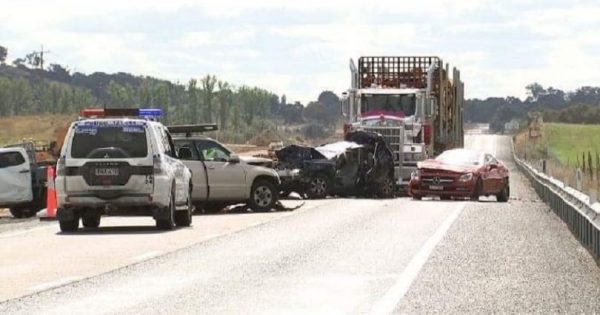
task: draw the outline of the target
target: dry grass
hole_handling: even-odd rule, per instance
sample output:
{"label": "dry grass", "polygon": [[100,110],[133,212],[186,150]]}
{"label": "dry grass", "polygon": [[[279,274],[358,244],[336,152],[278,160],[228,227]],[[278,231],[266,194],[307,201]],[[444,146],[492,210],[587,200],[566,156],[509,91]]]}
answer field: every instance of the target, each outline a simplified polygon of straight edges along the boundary
{"label": "dry grass", "polygon": [[546,171],[549,175],[566,183],[572,187],[576,187],[577,158],[581,159],[581,153],[590,151],[592,155],[594,168],[591,175],[587,164],[582,173],[583,177],[582,190],[587,193],[594,191],[600,194],[600,166],[596,165],[595,151],[594,150],[599,143],[594,141],[598,136],[595,130],[599,130],[600,126],[590,126],[559,124],[549,124],[543,126],[542,130],[543,136],[538,139],[529,139],[527,130],[515,136],[515,151],[519,157],[526,160],[538,169],[542,170],[542,160],[546,160]]}
{"label": "dry grass", "polygon": [[0,118],[0,146],[8,144],[20,142],[24,140],[29,140],[50,141],[55,140],[57,131],[65,127],[77,117],[73,115],[44,115],[42,116],[28,116],[6,117]]}

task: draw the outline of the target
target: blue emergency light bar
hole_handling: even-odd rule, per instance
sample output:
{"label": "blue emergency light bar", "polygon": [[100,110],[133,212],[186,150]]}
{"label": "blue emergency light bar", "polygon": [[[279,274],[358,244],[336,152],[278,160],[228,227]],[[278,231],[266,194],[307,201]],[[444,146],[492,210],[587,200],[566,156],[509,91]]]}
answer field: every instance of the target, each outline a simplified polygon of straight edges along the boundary
{"label": "blue emergency light bar", "polygon": [[146,109],[139,109],[139,117],[152,118],[157,118],[162,116],[162,109],[154,108],[150,108]]}
{"label": "blue emergency light bar", "polygon": [[82,109],[80,113],[80,117],[91,118],[120,117],[137,117],[149,119],[154,119],[158,118],[162,116],[162,109],[154,108],[136,109],[138,108],[106,108],[104,109]]}

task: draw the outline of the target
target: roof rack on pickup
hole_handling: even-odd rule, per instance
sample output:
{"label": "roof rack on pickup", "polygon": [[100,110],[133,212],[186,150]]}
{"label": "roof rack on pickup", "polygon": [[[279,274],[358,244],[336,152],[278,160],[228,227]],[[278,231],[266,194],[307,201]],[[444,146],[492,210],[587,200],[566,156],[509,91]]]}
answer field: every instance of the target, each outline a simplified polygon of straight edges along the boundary
{"label": "roof rack on pickup", "polygon": [[218,124],[191,124],[189,125],[180,125],[166,126],[170,133],[175,134],[185,134],[186,137],[191,137],[193,133],[200,133],[214,131],[218,130]]}

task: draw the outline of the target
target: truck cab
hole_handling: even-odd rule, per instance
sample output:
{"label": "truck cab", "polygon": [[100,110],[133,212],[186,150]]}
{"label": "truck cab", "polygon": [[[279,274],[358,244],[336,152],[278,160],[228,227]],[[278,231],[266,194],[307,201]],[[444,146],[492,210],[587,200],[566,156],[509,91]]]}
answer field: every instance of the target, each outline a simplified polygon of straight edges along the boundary
{"label": "truck cab", "polygon": [[380,133],[394,152],[395,162],[395,176],[397,184],[404,186],[408,184],[411,174],[417,167],[417,163],[437,154],[448,148],[463,146],[462,117],[462,85],[458,71],[454,68],[453,81],[448,80],[448,64],[444,69],[441,59],[434,57],[359,57],[358,66],[350,59],[351,87],[342,97],[342,113],[345,122],[344,127],[345,133],[357,130],[362,130]]}

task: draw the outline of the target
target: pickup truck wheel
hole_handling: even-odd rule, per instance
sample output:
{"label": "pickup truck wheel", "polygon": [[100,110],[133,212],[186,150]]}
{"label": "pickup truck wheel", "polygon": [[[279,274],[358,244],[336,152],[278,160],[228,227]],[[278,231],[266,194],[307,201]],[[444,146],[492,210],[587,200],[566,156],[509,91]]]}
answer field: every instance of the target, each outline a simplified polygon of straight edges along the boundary
{"label": "pickup truck wheel", "polygon": [[23,210],[25,209],[21,208],[10,208],[9,210],[11,214],[13,217],[18,219],[25,218],[24,212]]}
{"label": "pickup truck wheel", "polygon": [[64,232],[73,232],[77,230],[79,226],[79,217],[75,216],[73,219],[69,220],[59,220],[59,226],[61,231]]}
{"label": "pickup truck wheel", "polygon": [[307,190],[307,194],[310,199],[322,199],[326,197],[329,192],[329,180],[326,175],[320,174],[315,174],[310,180],[308,184]]}
{"label": "pickup truck wheel", "polygon": [[22,218],[27,218],[31,217],[35,215],[37,211],[31,208],[27,207],[21,207],[17,208],[10,208],[9,210],[13,217],[21,219]]}
{"label": "pickup truck wheel", "polygon": [[171,230],[174,228],[175,224],[175,193],[174,188],[171,193],[171,196],[169,205],[167,210],[168,212],[168,218],[166,219],[157,219],[156,222],[156,227],[161,230]]}
{"label": "pickup truck wheel", "polygon": [[89,228],[98,228],[100,224],[101,218],[101,216],[99,215],[86,215],[82,216],[82,223],[84,227]]}
{"label": "pickup truck wheel", "polygon": [[277,198],[278,193],[274,185],[270,180],[259,179],[255,181],[252,187],[249,205],[252,210],[256,212],[267,212],[274,208],[278,199]]}
{"label": "pickup truck wheel", "polygon": [[[180,211],[176,211],[175,216],[175,222],[177,226],[188,227],[191,225],[192,221],[192,215],[193,207],[191,201],[191,197],[188,197],[187,205],[187,209],[185,210]],[[191,192],[190,190],[190,195],[188,196],[191,196]]]}

